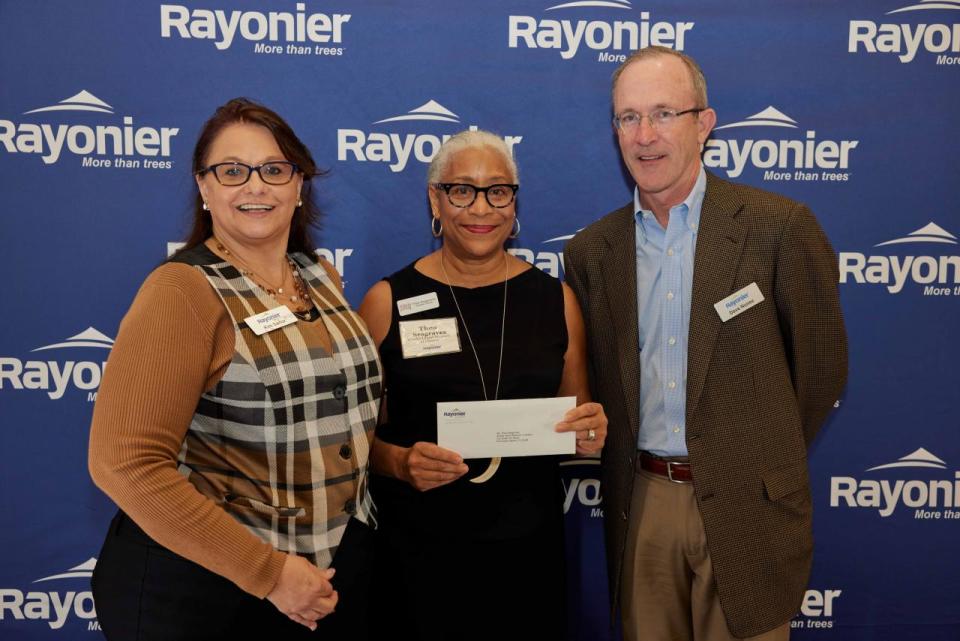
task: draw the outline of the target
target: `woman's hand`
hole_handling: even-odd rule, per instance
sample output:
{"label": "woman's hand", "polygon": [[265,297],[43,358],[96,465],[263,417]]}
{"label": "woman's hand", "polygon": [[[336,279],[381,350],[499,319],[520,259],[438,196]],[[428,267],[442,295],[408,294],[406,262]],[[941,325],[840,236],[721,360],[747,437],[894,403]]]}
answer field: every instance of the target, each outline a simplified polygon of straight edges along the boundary
{"label": "woman's hand", "polygon": [[401,477],[418,490],[423,491],[429,490],[452,482],[464,475],[469,469],[460,455],[453,451],[442,448],[431,442],[418,442],[403,452],[400,469]]}
{"label": "woman's hand", "polygon": [[586,402],[568,411],[561,422],[555,428],[557,432],[576,432],[576,453],[582,455],[588,455],[597,453],[602,449],[606,438],[608,421],[603,408],[599,403]]}
{"label": "woman's hand", "polygon": [[321,570],[302,557],[288,555],[284,563],[278,582],[266,598],[292,620],[305,626],[312,630],[316,629],[318,620],[333,612],[337,604],[338,594],[330,582],[335,574],[335,568]]}

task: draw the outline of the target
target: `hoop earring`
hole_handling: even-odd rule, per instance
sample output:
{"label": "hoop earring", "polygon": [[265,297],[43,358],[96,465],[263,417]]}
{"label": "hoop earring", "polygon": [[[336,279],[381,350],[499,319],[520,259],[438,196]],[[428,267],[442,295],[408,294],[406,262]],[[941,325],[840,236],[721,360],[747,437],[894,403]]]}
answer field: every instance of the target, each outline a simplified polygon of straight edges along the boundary
{"label": "hoop earring", "polygon": [[[433,237],[438,238],[442,237],[442,224],[437,217],[431,217],[431,230]],[[437,223],[440,222],[439,226],[438,228]]]}
{"label": "hoop earring", "polygon": [[520,231],[520,226],[519,217],[515,215],[514,224],[515,228],[507,238],[513,239],[518,238]]}

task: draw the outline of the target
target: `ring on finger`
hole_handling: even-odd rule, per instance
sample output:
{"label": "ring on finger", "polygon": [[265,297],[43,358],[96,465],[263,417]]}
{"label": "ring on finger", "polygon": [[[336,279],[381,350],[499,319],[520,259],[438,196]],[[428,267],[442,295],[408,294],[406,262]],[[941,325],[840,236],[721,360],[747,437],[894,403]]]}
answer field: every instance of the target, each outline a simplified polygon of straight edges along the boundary
{"label": "ring on finger", "polygon": [[591,441],[597,440],[596,439],[596,430],[592,428],[590,428],[589,430],[588,428],[587,436],[586,440]]}

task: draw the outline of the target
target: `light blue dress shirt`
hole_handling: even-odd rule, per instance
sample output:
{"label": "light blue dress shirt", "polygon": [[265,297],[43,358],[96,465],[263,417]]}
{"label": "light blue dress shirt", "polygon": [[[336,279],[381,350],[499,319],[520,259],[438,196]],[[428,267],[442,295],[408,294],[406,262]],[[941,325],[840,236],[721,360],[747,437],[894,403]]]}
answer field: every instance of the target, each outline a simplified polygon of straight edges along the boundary
{"label": "light blue dress shirt", "polygon": [[634,193],[638,329],[640,353],[640,383],[638,448],[665,457],[686,456],[685,427],[688,339],[695,249],[697,233],[706,186],[706,175],[702,166],[693,189],[684,201],[670,209],[667,228],[662,227],[652,212],[641,208],[638,189]]}

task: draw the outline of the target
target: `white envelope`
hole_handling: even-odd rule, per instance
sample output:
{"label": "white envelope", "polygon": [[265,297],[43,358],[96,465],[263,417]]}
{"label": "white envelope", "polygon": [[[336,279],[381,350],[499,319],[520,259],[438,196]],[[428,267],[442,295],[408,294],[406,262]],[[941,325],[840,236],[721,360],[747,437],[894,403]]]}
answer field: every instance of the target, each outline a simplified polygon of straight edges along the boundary
{"label": "white envelope", "polygon": [[576,406],[576,397],[437,403],[438,446],[458,452],[464,459],[503,457],[574,454],[576,449],[575,432],[555,433],[555,425],[561,421],[566,412]]}

